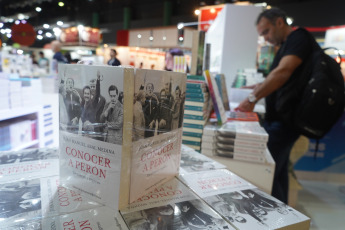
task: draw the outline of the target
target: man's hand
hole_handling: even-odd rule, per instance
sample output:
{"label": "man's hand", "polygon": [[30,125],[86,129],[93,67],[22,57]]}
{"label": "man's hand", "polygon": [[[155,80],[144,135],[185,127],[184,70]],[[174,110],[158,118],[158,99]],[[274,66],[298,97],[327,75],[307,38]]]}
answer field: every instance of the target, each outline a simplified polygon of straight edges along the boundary
{"label": "man's hand", "polygon": [[244,112],[253,112],[255,105],[255,103],[249,102],[249,101],[247,98],[241,102],[238,107],[235,108],[235,111]]}

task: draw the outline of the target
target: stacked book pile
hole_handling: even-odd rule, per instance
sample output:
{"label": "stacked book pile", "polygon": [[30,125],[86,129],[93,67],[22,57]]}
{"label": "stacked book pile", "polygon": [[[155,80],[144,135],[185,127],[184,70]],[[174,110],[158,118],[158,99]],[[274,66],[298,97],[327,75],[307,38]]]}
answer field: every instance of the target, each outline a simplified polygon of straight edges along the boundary
{"label": "stacked book pile", "polygon": [[201,152],[206,155],[210,156],[214,155],[227,157],[239,160],[255,162],[265,163],[267,147],[268,135],[258,122],[242,122],[235,121],[231,122],[228,122],[221,126],[214,125],[209,123],[205,126],[202,139],[202,148]]}
{"label": "stacked book pile", "polygon": [[182,143],[200,152],[201,146],[201,141],[203,129],[209,117],[210,111],[212,108],[207,86],[204,76],[192,75],[187,75],[187,83],[185,99],[185,105],[183,125],[183,130]]}

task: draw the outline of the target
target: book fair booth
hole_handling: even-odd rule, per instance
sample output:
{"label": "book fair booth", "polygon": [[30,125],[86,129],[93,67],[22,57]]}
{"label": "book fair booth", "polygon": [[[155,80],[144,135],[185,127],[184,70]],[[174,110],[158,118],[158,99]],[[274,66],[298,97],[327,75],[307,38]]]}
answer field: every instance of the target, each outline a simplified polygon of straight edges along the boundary
{"label": "book fair booth", "polygon": [[[262,82],[266,78],[276,50],[258,36],[254,23],[264,6],[249,4],[221,4],[221,5],[201,7],[198,22],[168,26],[118,30],[113,44],[102,43],[102,29],[75,25],[58,31],[62,53],[71,55],[69,64],[56,62],[52,42],[41,48],[30,48],[30,44],[23,45],[3,46],[1,50],[0,99],[0,229],[172,229],[310,229],[314,217],[297,208],[298,192],[302,187],[297,179],[328,178],[337,174],[337,182],[345,182],[342,134],[344,115],[324,138],[317,141],[301,136],[291,152],[289,203],[282,202],[271,195],[275,168],[275,163],[267,146],[270,137],[261,125],[265,115],[265,101],[261,100],[256,104],[253,112],[240,112],[234,110],[253,90],[243,87]],[[345,50],[345,42],[337,40],[345,31],[340,27],[326,31],[325,45]],[[121,66],[111,66],[106,63],[114,49]],[[43,54],[36,64],[33,53]],[[23,33],[15,40],[20,44]]]}

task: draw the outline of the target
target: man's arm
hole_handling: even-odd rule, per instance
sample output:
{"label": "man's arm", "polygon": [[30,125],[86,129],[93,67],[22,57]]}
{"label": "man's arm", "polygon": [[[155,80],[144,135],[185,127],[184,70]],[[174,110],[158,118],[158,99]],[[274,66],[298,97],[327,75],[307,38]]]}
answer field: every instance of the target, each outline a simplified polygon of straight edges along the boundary
{"label": "man's arm", "polygon": [[257,99],[255,103],[249,102],[248,99],[243,100],[240,104],[235,110],[246,112],[252,112],[254,108],[256,102],[260,99],[265,97],[269,95],[273,92],[282,87],[286,83],[298,66],[302,64],[302,59],[295,55],[288,55],[283,57],[276,68],[272,70],[263,83],[259,85],[254,89],[252,93]]}

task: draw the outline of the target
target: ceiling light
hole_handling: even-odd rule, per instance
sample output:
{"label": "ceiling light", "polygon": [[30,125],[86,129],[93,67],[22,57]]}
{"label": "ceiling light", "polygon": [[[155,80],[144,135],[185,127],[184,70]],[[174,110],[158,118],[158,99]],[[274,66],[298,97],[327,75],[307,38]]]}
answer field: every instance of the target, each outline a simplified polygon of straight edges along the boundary
{"label": "ceiling light", "polygon": [[5,35],[9,38],[11,38],[11,34],[9,33]]}
{"label": "ceiling light", "polygon": [[38,34],[42,34],[44,32],[42,30],[38,30]]}
{"label": "ceiling light", "polygon": [[164,42],[167,38],[166,36],[163,36],[163,37]]}
{"label": "ceiling light", "polygon": [[42,40],[43,38],[43,36],[41,35],[37,35],[37,39]]}
{"label": "ceiling light", "polygon": [[0,31],[3,35],[4,33],[5,35],[6,31],[5,29],[1,29]]}
{"label": "ceiling light", "polygon": [[178,29],[182,29],[184,26],[184,24],[183,23],[179,23],[177,26]]}
{"label": "ceiling light", "polygon": [[141,34],[139,34],[136,36],[140,39],[142,37]]}
{"label": "ceiling light", "polygon": [[53,29],[55,36],[59,36],[61,33],[61,29],[60,29],[56,27],[56,28]]}
{"label": "ceiling light", "polygon": [[21,53],[22,55],[24,51],[19,49],[17,50],[17,54],[21,55]]}
{"label": "ceiling light", "polygon": [[82,25],[78,25],[78,30],[80,31],[84,29],[84,26]]}
{"label": "ceiling light", "polygon": [[23,24],[26,24],[28,22],[25,20],[21,20],[22,25]]}
{"label": "ceiling light", "polygon": [[43,27],[47,29],[50,27],[48,24],[43,24]]}
{"label": "ceiling light", "polygon": [[151,41],[153,41],[154,38],[152,37],[154,36],[150,36],[149,39]]}
{"label": "ceiling light", "polygon": [[25,19],[27,17],[23,14],[18,14],[18,19],[21,20]]}
{"label": "ceiling light", "polygon": [[16,25],[19,25],[20,23],[19,19],[18,21],[17,19],[15,22]]}
{"label": "ceiling light", "polygon": [[6,33],[10,34],[11,33],[11,29],[7,28],[6,30],[5,28]]}
{"label": "ceiling light", "polygon": [[183,37],[179,37],[179,41],[183,41],[185,39]]}
{"label": "ceiling light", "polygon": [[199,15],[200,14],[200,10],[198,9],[197,8],[194,12],[195,15]]}
{"label": "ceiling light", "polygon": [[1,28],[5,25],[3,23],[0,23],[0,28]]}
{"label": "ceiling light", "polygon": [[61,7],[65,6],[64,5],[64,2],[60,2],[57,4]]}
{"label": "ceiling light", "polygon": [[289,17],[288,16],[286,20],[288,25],[291,25],[293,23],[293,19]]}
{"label": "ceiling light", "polygon": [[43,10],[39,7],[37,7],[34,9],[38,12],[41,12]]}
{"label": "ceiling light", "polygon": [[63,24],[63,22],[61,21],[57,21],[57,23],[56,23],[58,26],[62,26]]}
{"label": "ceiling light", "polygon": [[107,48],[108,46],[108,44],[104,44],[104,47]]}
{"label": "ceiling light", "polygon": [[52,34],[49,32],[48,31],[45,35],[49,38],[52,37]]}

